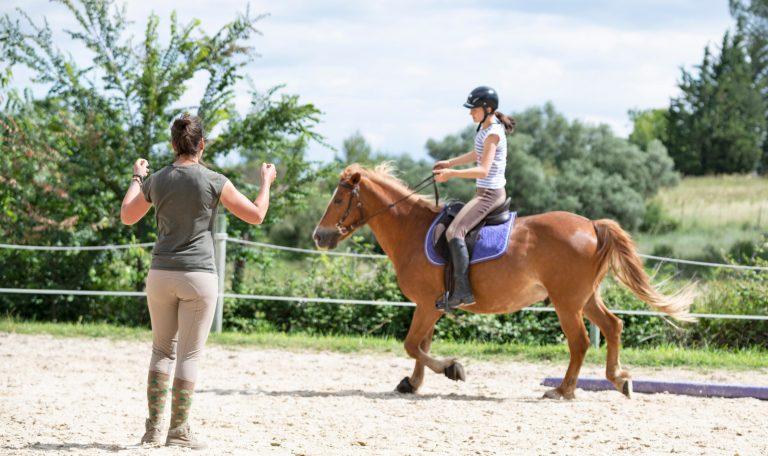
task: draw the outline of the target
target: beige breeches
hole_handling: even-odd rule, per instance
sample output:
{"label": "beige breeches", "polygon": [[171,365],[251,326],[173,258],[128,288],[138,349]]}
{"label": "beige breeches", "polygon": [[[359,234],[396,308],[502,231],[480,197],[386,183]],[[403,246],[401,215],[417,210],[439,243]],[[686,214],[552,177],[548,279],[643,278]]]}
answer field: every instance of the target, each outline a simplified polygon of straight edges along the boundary
{"label": "beige breeches", "polygon": [[200,358],[210,330],[216,305],[218,290],[218,281],[216,273],[173,271],[151,269],[148,274],[146,287],[153,337],[152,355],[149,370],[172,376],[173,362],[178,358],[174,377],[195,383],[197,376],[197,365]]}

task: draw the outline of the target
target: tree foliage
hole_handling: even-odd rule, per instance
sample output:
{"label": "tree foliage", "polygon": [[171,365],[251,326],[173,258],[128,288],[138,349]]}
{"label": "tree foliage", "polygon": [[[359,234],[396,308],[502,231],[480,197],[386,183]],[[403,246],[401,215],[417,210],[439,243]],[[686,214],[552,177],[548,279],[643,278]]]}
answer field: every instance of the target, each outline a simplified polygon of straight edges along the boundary
{"label": "tree foliage", "polygon": [[668,147],[677,169],[686,174],[696,175],[720,173],[743,173],[755,170],[762,155],[766,132],[766,104],[755,81],[755,73],[747,54],[744,34],[740,31],[734,34],[726,33],[723,39],[719,55],[715,55],[707,48],[697,75],[684,70],[679,84],[682,94],[671,100],[669,111]]}
{"label": "tree foliage", "polygon": [[[2,216],[0,232],[7,242],[78,245],[127,243],[152,239],[154,220],[150,215],[133,227],[122,226],[119,219],[120,202],[129,181],[132,163],[141,156],[148,159],[153,170],[173,161],[169,140],[169,124],[182,112],[191,111],[202,118],[206,131],[221,130],[219,137],[208,140],[205,158],[213,168],[219,157],[241,156],[245,164],[221,170],[247,193],[253,191],[252,160],[276,162],[280,176],[270,216],[279,217],[284,208],[301,204],[304,183],[313,177],[302,152],[308,141],[322,139],[311,130],[320,113],[313,105],[301,104],[296,96],[275,94],[279,87],[262,94],[254,94],[251,109],[241,117],[234,108],[235,84],[244,78],[244,66],[255,59],[248,40],[259,31],[254,26],[263,16],[252,17],[248,10],[210,35],[201,29],[198,19],[182,25],[172,13],[168,38],[160,40],[158,16],[150,15],[138,46],[126,33],[126,12],[111,0],[59,0],[79,24],[75,30],[63,31],[69,41],[56,38],[49,24],[22,10],[0,17],[0,61],[4,70],[2,80],[4,108],[0,115],[0,161]],[[2,279],[8,286],[72,288],[141,289],[148,255],[110,252],[91,258],[76,255],[59,257],[55,262],[68,272],[47,269],[35,255],[4,251]],[[13,67],[23,66],[33,73],[33,81],[47,90],[42,97],[9,88]],[[192,79],[205,81],[204,93],[193,106],[180,105]],[[87,64],[81,65],[58,43],[81,43],[90,53]],[[72,313],[61,318],[75,318],[83,310],[70,306]]]}
{"label": "tree foliage", "polygon": [[648,146],[654,139],[664,143],[668,142],[668,109],[649,109],[647,110],[629,110],[629,117],[633,124],[633,130],[630,134],[628,140],[642,149],[647,150]]}

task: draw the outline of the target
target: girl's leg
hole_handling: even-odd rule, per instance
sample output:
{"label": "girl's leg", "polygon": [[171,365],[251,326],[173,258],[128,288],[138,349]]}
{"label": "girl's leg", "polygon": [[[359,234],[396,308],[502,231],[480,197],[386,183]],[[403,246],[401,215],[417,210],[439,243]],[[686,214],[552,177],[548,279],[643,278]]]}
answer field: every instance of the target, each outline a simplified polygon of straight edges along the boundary
{"label": "girl's leg", "polygon": [[505,195],[504,188],[499,189],[478,189],[475,197],[470,200],[462,209],[447,229],[446,233],[453,271],[454,290],[447,299],[438,301],[438,307],[447,312],[451,312],[463,304],[468,305],[474,304],[474,298],[469,279],[469,255],[465,241],[466,234],[474,227],[490,212],[504,202]]}
{"label": "girl's leg", "polygon": [[476,194],[461,210],[456,216],[446,231],[446,239],[449,241],[453,239],[464,239],[469,231],[474,227],[488,214],[503,203],[506,197],[504,188],[496,189],[484,189],[478,188]]}

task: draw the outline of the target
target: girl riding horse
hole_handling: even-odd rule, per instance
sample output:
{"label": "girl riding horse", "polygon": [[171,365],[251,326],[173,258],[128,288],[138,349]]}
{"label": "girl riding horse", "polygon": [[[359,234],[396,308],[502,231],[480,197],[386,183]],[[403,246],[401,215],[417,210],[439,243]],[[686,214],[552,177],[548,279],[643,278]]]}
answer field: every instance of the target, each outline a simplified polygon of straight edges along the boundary
{"label": "girl riding horse", "polygon": [[[473,120],[478,123],[474,144],[474,149],[462,155],[437,162],[433,169],[435,181],[445,182],[454,177],[461,178],[476,179],[476,194],[459,212],[446,230],[446,237],[453,267],[454,291],[445,299],[442,294],[436,303],[437,307],[448,313],[462,305],[467,306],[475,303],[469,280],[469,256],[465,240],[467,233],[495,209],[505,202],[506,197],[505,188],[505,174],[507,157],[506,136],[514,130],[515,121],[498,111],[499,97],[495,90],[486,86],[481,86],[472,90],[464,104]],[[473,167],[460,170],[451,169],[451,167],[474,163]]]}

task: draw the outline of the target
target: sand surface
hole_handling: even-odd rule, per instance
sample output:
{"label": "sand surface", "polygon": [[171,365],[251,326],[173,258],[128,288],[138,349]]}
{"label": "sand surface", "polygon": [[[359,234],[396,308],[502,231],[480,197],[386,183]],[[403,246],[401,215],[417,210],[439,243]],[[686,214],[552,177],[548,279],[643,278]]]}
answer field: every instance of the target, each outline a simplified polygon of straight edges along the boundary
{"label": "sand surface", "polygon": [[[344,354],[321,352],[302,352],[209,346],[203,363],[191,421],[195,433],[211,447],[205,451],[135,446],[142,435],[145,413],[145,380],[150,351],[149,343],[0,333],[0,455],[99,455],[103,454],[148,455],[192,454],[235,455],[391,455],[443,454],[458,455],[570,455],[615,454],[768,455],[768,401],[639,394],[629,401],[616,391],[590,392],[578,390],[574,402],[539,399],[547,388],[539,385],[545,376],[563,376],[566,365],[559,363],[484,362],[462,359],[468,378],[465,384],[428,372],[419,395],[401,395],[392,391],[398,382],[412,371],[413,362],[405,355]],[[768,385],[768,368],[750,372],[631,368],[634,379],[647,379]],[[602,367],[584,367],[581,377],[602,377]],[[447,357],[437,342],[432,349]]]}

